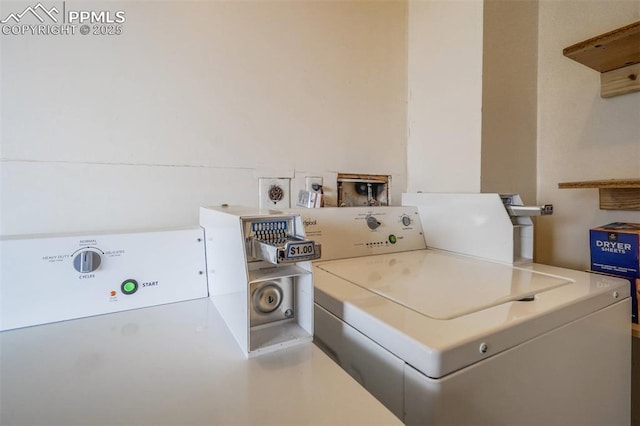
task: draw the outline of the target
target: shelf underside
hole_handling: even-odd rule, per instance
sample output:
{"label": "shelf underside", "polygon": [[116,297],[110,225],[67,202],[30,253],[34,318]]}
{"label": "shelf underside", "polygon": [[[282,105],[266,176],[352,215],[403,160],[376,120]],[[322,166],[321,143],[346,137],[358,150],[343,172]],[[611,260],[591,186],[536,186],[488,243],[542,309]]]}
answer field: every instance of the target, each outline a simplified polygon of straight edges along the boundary
{"label": "shelf underside", "polygon": [[592,188],[640,188],[640,179],[607,179],[605,180],[595,180],[585,181],[565,182],[558,184],[560,189],[569,189]]}
{"label": "shelf underside", "polygon": [[598,188],[600,199],[600,209],[607,210],[640,210],[640,179],[611,179],[607,180],[582,181],[558,183],[559,189],[579,189]]}

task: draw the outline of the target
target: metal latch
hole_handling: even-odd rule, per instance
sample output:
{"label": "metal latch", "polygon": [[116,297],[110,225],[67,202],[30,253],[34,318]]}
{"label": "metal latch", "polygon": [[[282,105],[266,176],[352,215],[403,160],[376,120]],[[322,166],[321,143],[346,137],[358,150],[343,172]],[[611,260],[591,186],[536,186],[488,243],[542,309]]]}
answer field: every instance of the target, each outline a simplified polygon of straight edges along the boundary
{"label": "metal latch", "polygon": [[544,204],[546,205],[539,206],[505,205],[506,208],[510,216],[530,216],[549,215],[553,214],[553,204]]}
{"label": "metal latch", "polygon": [[553,204],[546,204],[539,206],[525,206],[517,203],[521,203],[520,197],[509,194],[501,194],[500,197],[510,217],[515,217],[549,215],[553,215]]}

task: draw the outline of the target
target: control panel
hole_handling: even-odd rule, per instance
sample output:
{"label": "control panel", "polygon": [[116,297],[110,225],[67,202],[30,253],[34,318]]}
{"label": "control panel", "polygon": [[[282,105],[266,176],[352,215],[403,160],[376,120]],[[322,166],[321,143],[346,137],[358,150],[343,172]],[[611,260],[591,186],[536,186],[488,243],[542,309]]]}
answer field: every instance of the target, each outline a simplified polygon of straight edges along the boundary
{"label": "control panel", "polygon": [[0,309],[0,330],[5,330],[192,299],[208,296],[203,231],[199,228],[74,236],[64,235],[7,237],[0,240],[1,266]]}
{"label": "control panel", "polygon": [[321,244],[322,248],[322,260],[328,260],[414,250],[427,248],[417,208],[408,206],[404,207],[394,207],[374,206],[372,207],[351,207],[347,208],[327,207],[320,209],[304,209],[296,210],[301,216],[307,237]]}

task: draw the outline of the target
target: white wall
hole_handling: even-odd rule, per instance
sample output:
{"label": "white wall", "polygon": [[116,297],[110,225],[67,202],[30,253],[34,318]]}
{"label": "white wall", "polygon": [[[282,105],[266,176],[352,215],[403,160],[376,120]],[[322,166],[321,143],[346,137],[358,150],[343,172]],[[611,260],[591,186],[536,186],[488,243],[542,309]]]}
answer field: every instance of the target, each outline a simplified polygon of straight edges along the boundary
{"label": "white wall", "polygon": [[[479,109],[500,106],[499,98],[487,104],[488,83],[499,87],[499,78],[487,76],[483,103],[482,72],[506,72],[523,67],[530,54],[500,70],[498,54],[483,64],[483,37],[499,36],[511,23],[483,29],[483,4],[479,1],[430,1],[400,2],[127,2],[81,3],[88,8],[121,8],[127,12],[123,36],[0,36],[1,152],[0,174],[1,234],[64,232],[196,224],[198,206],[224,202],[257,205],[257,178],[261,175],[294,175],[294,193],[306,174],[323,174],[331,196],[335,172],[392,173],[393,203],[403,190],[479,192],[499,189],[510,180],[487,174],[487,152],[487,129]],[[588,228],[614,221],[640,221],[640,213],[599,211],[597,189],[558,190],[558,182],[593,179],[638,177],[640,166],[640,94],[600,99],[598,73],[562,56],[563,47],[640,19],[640,1],[539,1],[538,21],[537,104],[537,201],[555,204],[555,216],[537,219],[536,261],[581,269],[589,267]],[[0,18],[32,3],[1,2]],[[503,145],[517,131],[503,127],[493,129]],[[520,117],[529,117],[531,94],[527,90]],[[517,76],[504,83],[517,88]],[[486,3],[504,8],[511,2]],[[526,31],[530,36],[531,20],[526,20]],[[501,159],[518,156],[517,149]],[[523,123],[527,139],[532,130]]]}
{"label": "white wall", "polygon": [[[392,174],[392,202],[398,203],[406,184],[407,6],[406,2],[226,1],[132,2],[81,2],[83,10],[124,10],[127,18],[120,36],[0,36],[1,60],[1,228],[1,234],[67,232],[173,226],[197,224],[198,206],[225,203],[257,205],[259,175],[294,177],[293,194],[303,184],[305,175],[324,175],[329,197],[334,197],[336,172]],[[0,13],[2,18],[34,2],[2,2]],[[67,1],[67,9],[80,4]]]}
{"label": "white wall", "polygon": [[458,1],[446,0],[409,0],[408,96],[408,177],[407,186],[409,192],[479,192],[481,184],[482,60],[483,26],[483,2],[479,0]]}
{"label": "white wall", "polygon": [[617,221],[640,221],[640,212],[598,210],[598,189],[558,189],[558,182],[619,178],[640,178],[640,93],[635,93],[608,99],[600,99],[600,74],[563,56],[562,49],[591,37],[640,20],[640,1],[540,1],[539,8],[538,120],[538,201],[554,204],[555,212],[552,217],[537,219],[536,258],[538,262],[580,269],[589,268],[589,228]]}

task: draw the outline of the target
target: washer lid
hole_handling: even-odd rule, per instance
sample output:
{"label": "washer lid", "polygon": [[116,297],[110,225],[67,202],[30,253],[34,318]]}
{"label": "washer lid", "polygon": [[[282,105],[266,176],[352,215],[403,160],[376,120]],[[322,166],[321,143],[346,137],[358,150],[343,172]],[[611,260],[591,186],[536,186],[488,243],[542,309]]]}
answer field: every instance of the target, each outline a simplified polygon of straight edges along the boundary
{"label": "washer lid", "polygon": [[404,253],[400,256],[393,254],[342,260],[318,265],[319,268],[425,316],[435,319],[452,319],[508,302],[526,299],[540,293],[568,284],[573,282],[565,278],[513,267],[513,266],[458,256],[454,257],[447,254],[430,250],[420,250]]}
{"label": "washer lid", "polygon": [[[628,280],[537,264],[514,266],[476,259],[434,250],[415,251],[322,262],[314,264],[314,298],[316,303],[425,375],[435,379],[469,366],[617,303],[628,303],[630,291]],[[519,301],[534,294],[534,300]]]}

